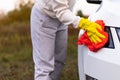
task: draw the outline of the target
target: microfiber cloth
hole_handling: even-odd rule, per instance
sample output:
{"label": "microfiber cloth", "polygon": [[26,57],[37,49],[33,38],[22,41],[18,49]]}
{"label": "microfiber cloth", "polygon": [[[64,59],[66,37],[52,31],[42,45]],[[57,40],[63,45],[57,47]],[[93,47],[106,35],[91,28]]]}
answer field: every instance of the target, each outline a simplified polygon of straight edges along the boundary
{"label": "microfiber cloth", "polygon": [[87,34],[87,32],[86,32],[81,36],[78,38],[78,45],[82,45],[83,44],[88,47],[90,51],[96,52],[104,46],[108,41],[108,33],[103,29],[105,29],[105,25],[103,21],[104,20],[96,20],[98,21],[94,21],[102,27],[102,28],[101,32],[99,29],[98,31],[106,37],[101,39],[103,41],[101,42],[96,42],[98,43],[91,42]]}

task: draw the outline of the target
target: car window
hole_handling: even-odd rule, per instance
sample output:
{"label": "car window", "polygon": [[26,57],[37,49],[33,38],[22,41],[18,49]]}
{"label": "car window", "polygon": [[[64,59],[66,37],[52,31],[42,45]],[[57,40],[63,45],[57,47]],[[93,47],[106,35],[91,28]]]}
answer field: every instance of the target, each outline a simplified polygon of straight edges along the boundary
{"label": "car window", "polygon": [[110,48],[114,49],[115,48],[114,45],[113,38],[111,33],[110,26],[105,26],[105,31],[108,32],[108,39],[109,37],[108,41],[104,47],[106,48]]}
{"label": "car window", "polygon": [[117,35],[120,42],[120,28],[116,28]]}

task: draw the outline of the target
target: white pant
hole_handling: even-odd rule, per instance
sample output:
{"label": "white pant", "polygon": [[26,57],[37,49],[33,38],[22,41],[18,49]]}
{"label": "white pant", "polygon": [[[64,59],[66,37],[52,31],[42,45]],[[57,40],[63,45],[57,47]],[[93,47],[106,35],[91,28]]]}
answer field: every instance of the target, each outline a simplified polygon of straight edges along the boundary
{"label": "white pant", "polygon": [[31,16],[31,34],[33,49],[33,58],[35,66],[35,80],[58,80],[58,79],[60,76],[62,68],[63,68],[66,56],[67,42],[67,26],[63,25],[58,19],[54,19],[47,16],[41,13],[37,5],[35,4],[32,9]]}

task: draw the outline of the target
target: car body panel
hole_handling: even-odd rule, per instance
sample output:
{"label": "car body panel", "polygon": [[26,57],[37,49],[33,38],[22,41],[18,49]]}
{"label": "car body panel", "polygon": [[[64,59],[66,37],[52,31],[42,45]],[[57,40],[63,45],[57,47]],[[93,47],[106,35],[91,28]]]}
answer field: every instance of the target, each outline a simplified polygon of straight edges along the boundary
{"label": "car body panel", "polygon": [[[110,28],[111,33],[109,34],[113,37],[112,38],[114,44],[114,48],[104,47],[97,52],[91,52],[86,46],[82,45],[78,45],[78,65],[80,80],[120,80],[120,74],[119,76],[120,72],[120,31],[118,33],[116,29],[118,28],[120,30],[120,9],[119,11],[120,5],[120,0],[104,0],[102,3],[101,7],[96,13],[92,14],[89,18],[89,20],[93,21],[100,20],[104,20],[105,24],[105,26]],[[78,37],[80,37],[84,32],[85,31],[81,30]],[[86,76],[87,75],[91,77],[92,78],[87,79]]]}

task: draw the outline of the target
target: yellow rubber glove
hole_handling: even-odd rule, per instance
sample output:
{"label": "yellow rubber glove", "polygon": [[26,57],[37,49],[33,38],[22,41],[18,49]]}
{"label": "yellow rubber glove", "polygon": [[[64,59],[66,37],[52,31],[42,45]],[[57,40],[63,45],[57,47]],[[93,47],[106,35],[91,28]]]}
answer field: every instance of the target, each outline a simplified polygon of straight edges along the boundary
{"label": "yellow rubber glove", "polygon": [[94,22],[92,22],[87,19],[82,18],[79,23],[78,27],[79,29],[83,29],[83,30],[87,31],[87,35],[88,35],[90,40],[95,43],[103,41],[101,39],[101,38],[105,38],[105,36],[98,32],[98,28],[100,30],[102,30],[101,26]]}

